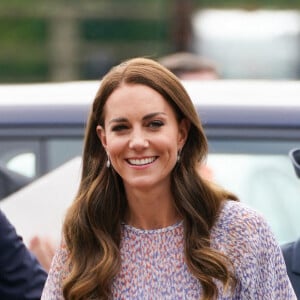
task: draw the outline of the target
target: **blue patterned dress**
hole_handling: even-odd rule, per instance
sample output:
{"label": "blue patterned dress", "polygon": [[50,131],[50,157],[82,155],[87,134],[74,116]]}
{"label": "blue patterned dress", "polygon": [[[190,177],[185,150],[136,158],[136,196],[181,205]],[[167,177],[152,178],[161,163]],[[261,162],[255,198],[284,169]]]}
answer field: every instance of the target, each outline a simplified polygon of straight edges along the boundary
{"label": "blue patterned dress", "polygon": [[[216,281],[219,291],[219,300],[297,300],[287,275],[286,269],[280,248],[273,235],[268,225],[262,216],[242,203],[227,200],[211,233],[212,247],[224,253],[233,262],[238,283],[233,295],[226,295],[221,284]],[[122,226],[121,253],[122,264],[120,271],[113,282],[112,289],[113,299],[132,300],[174,300],[178,299],[199,300],[201,296],[201,285],[190,272],[186,265],[184,257],[183,221],[165,228],[154,230],[142,230],[126,225]],[[62,281],[66,274],[65,264],[68,254],[65,247],[61,247],[57,252],[53,260],[51,269],[42,296],[41,300],[55,300],[64,299],[62,295]]]}

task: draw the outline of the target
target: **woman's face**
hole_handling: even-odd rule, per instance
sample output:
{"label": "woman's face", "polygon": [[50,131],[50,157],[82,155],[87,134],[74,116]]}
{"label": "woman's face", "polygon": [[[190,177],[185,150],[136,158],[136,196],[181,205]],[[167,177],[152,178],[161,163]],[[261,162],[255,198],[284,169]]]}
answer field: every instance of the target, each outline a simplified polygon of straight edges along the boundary
{"label": "woman's face", "polygon": [[110,159],[112,167],[122,178],[126,188],[151,189],[158,185],[169,185],[170,181],[170,174],[177,161],[177,154],[182,148],[187,137],[188,131],[188,120],[177,121],[176,116],[172,108],[164,98],[159,93],[145,85],[137,84],[128,85],[124,84],[114,91],[107,100],[104,109],[104,128],[100,126],[97,127],[97,133]]}

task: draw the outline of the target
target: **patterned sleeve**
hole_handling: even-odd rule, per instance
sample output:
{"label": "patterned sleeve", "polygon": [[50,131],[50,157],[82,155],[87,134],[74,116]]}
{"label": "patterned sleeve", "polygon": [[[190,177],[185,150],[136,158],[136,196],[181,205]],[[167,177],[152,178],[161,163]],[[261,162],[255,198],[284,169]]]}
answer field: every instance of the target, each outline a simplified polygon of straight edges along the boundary
{"label": "patterned sleeve", "polygon": [[62,241],[60,248],[56,252],[54,257],[52,261],[51,267],[48,274],[48,277],[45,284],[42,295],[41,300],[64,300],[62,289],[62,283],[67,274],[66,268],[66,264],[68,256],[68,252],[66,246]]}
{"label": "patterned sleeve", "polygon": [[219,231],[223,236],[221,239],[219,250],[226,252],[234,265],[238,281],[239,299],[268,300],[276,300],[280,299],[291,300],[297,300],[287,274],[286,268],[280,247],[275,238],[269,226],[263,217],[255,211],[240,203],[229,203],[226,208],[221,221]]}

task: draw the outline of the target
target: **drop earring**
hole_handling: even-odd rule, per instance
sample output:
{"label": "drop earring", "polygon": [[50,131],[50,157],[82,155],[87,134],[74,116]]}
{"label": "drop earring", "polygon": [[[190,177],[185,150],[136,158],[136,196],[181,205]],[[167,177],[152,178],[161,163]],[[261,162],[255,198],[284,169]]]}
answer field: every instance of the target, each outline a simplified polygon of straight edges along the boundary
{"label": "drop earring", "polygon": [[107,156],[107,160],[106,165],[107,168],[110,168],[111,163],[110,162],[109,156]]}
{"label": "drop earring", "polygon": [[179,162],[181,157],[180,158],[181,150],[178,150],[177,155],[177,164]]}

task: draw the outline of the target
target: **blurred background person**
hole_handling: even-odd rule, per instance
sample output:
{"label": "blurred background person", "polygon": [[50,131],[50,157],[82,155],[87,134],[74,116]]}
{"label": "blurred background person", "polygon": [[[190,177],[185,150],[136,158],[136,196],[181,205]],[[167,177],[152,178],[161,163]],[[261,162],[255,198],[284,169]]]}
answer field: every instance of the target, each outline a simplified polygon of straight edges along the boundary
{"label": "blurred background person", "polygon": [[179,52],[171,54],[162,57],[158,60],[161,64],[167,68],[178,77],[183,80],[214,80],[220,78],[218,69],[216,65],[212,60],[190,52]]}
{"label": "blurred background person", "polygon": [[[282,250],[286,265],[288,274],[293,287],[298,299],[300,299],[300,236],[299,239],[293,242],[282,245]],[[290,151],[290,156],[296,173],[299,179],[300,177],[300,148],[298,149],[294,149]],[[299,199],[300,201],[300,196]]]}
{"label": "blurred background person", "polygon": [[41,266],[35,257],[26,247],[21,237],[16,232],[14,227],[0,209],[0,299],[7,300],[36,300],[40,299],[43,287],[46,280],[47,274],[45,270]]}

